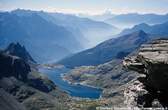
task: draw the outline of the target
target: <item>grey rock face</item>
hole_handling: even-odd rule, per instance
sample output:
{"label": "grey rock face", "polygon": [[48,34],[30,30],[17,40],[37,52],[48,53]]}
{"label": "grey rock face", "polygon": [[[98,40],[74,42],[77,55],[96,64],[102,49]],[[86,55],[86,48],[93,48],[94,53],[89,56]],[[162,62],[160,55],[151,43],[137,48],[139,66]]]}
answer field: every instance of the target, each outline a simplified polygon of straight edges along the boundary
{"label": "grey rock face", "polygon": [[5,77],[13,76],[17,78],[18,79],[22,80],[26,80],[27,78],[27,76],[30,71],[30,66],[23,60],[18,57],[8,55],[4,53],[0,53],[0,78],[3,77],[7,76]]}
{"label": "grey rock face", "polygon": [[137,98],[140,97],[148,93],[147,90],[144,89],[144,85],[139,81],[135,81],[130,85],[128,86],[124,92],[125,99],[124,103],[129,107],[141,106],[140,105],[142,106],[144,103],[139,104],[138,101],[139,100],[143,100],[143,98]]}
{"label": "grey rock face", "polygon": [[14,44],[16,43],[12,43],[5,49],[5,53],[12,55],[17,56],[21,58],[27,62],[36,63],[36,62],[27,51],[24,46],[22,46],[18,43]]}
{"label": "grey rock face", "polygon": [[[157,39],[159,40],[155,40],[147,44],[142,45],[140,49],[138,54],[129,58],[125,58],[125,59],[123,62],[124,66],[128,68],[129,69],[139,72],[140,74],[144,74],[145,76],[141,82],[142,83],[144,87],[143,88],[148,92],[141,95],[144,97],[145,95],[145,99],[140,101],[139,103],[145,102],[147,103],[141,106],[148,106],[146,107],[155,106],[160,106],[167,107],[168,105],[168,99],[167,101],[168,93],[168,87],[167,89],[168,83],[168,40],[166,39]],[[140,94],[137,92],[134,92],[137,94],[138,98]],[[127,90],[130,91],[131,91],[131,89]],[[136,102],[138,101],[133,100]]]}
{"label": "grey rock face", "polygon": [[2,89],[0,89],[0,110],[26,110],[26,109],[21,103],[17,103],[19,102],[11,95]]}
{"label": "grey rock face", "polygon": [[[68,100],[67,94],[57,88],[53,82],[51,81],[46,77],[41,75],[38,71],[34,70],[30,67],[28,62],[21,56],[22,58],[19,57],[20,53],[18,56],[14,55],[16,56],[11,55],[6,52],[2,51],[1,53],[0,51],[0,110],[47,110],[63,110],[68,107],[66,106],[62,103],[60,101],[64,102],[67,98]],[[9,51],[15,53],[21,52],[20,51],[16,49]]]}

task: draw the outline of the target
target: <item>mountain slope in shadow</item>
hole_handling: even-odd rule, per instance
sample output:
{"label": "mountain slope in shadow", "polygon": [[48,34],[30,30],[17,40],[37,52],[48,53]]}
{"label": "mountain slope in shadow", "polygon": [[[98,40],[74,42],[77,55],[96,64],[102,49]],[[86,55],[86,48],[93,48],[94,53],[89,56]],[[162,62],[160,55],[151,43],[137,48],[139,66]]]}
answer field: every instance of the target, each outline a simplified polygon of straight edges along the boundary
{"label": "mountain slope in shadow", "polygon": [[52,60],[56,60],[66,56],[67,55],[77,51],[82,48],[80,44],[75,38],[72,33],[63,27],[57,25],[47,21],[40,16],[34,13],[29,16],[19,16],[15,14],[11,13],[4,12],[0,13],[0,17],[1,21],[0,22],[0,27],[1,31],[0,32],[1,39],[0,44],[1,47],[6,47],[9,43],[14,42],[18,42],[25,45],[30,52],[31,52],[34,59],[40,62],[48,61]]}
{"label": "mountain slope in shadow", "polygon": [[100,44],[95,47],[78,53],[64,59],[58,62],[59,63],[64,65],[68,67],[83,66],[96,65],[104,63],[109,61],[113,59],[120,58],[118,59],[122,58],[127,55],[134,50],[140,46],[140,45],[149,40],[149,35],[142,31],[137,31],[139,32],[136,32],[129,34],[113,39],[108,40]]}
{"label": "mountain slope in shadow", "polygon": [[[25,50],[22,54],[19,53],[16,47],[21,44],[10,44],[16,46],[13,46],[13,53],[17,53],[18,56],[14,56],[10,54],[9,55],[9,51],[5,52],[6,51],[1,51],[0,54],[0,96],[1,94],[0,101],[1,109],[4,110],[33,110],[31,109],[37,110],[46,109],[63,110],[67,109],[67,106],[62,102],[67,102],[65,101],[69,99],[66,93],[58,89],[58,87],[51,81],[45,76],[41,75],[35,68],[37,68],[36,65],[32,65],[25,61],[27,61],[28,60],[24,57],[31,55]],[[18,57],[20,56],[20,55],[26,55],[24,56]],[[23,54],[25,51],[27,53]]]}

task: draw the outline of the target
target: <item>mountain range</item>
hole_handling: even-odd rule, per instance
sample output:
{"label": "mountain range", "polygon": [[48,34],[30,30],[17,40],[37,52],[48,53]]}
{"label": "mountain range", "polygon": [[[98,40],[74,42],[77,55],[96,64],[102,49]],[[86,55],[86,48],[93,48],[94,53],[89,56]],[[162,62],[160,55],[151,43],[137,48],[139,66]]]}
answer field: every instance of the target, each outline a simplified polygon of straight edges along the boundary
{"label": "mountain range", "polygon": [[[157,35],[158,36],[165,36],[168,34],[167,31],[168,23],[163,21],[167,21],[167,15],[143,14],[145,15],[139,14],[110,15],[114,18],[121,20],[125,19],[125,17],[130,20],[131,19],[136,19],[135,21],[133,20],[132,23],[135,24],[141,22],[147,22],[140,24],[136,25],[132,28],[123,30],[119,35],[118,33],[119,38],[112,39],[108,40],[113,35],[120,31],[115,27],[106,23],[76,16],[75,15],[59,13],[52,13],[41,11],[37,11],[17,9],[10,12],[0,12],[0,37],[1,35],[0,47],[2,48],[6,47],[9,43],[14,42],[19,42],[20,44],[24,44],[32,55],[35,61],[40,62],[55,62],[59,61],[60,64],[66,64],[62,62],[66,62],[70,65],[71,61],[75,65],[95,65],[106,62],[114,58],[122,58],[130,52],[135,45],[133,44],[129,44],[129,36],[136,36],[131,38],[137,42],[136,46],[140,45],[143,38],[139,40],[140,42],[136,41],[138,35],[134,33],[138,31],[142,33],[141,29],[146,33],[152,35],[155,39]],[[123,48],[122,41],[119,40],[124,37],[124,42],[127,42],[125,46],[125,50],[121,49]],[[83,61],[79,58],[82,58],[85,57],[86,61]],[[75,64],[75,62],[81,62],[81,64]],[[94,47],[87,50],[84,50],[91,47]],[[161,24],[155,24],[160,22]],[[156,25],[148,25],[150,24],[154,24]],[[83,51],[79,53],[79,51]],[[137,19],[136,17],[139,16]]]}
{"label": "mountain range", "polygon": [[[100,21],[96,21],[86,18],[79,17],[75,15],[71,14],[57,13],[56,11],[55,13],[40,11],[36,11],[26,10],[18,9],[11,12],[14,13],[18,15],[19,16],[29,16],[35,13],[43,18],[49,22],[51,22],[54,24],[61,26],[65,28],[72,33],[75,37],[81,44],[82,45],[87,48],[94,46],[99,43],[105,40],[109,39],[109,36],[116,34],[120,31],[119,29],[112,25],[110,25],[106,23]],[[94,39],[96,38],[97,40]]]}
{"label": "mountain range", "polygon": [[[119,30],[113,26],[110,25],[103,22],[99,22],[95,21],[85,18],[81,18],[74,15],[65,14],[59,13],[49,13],[41,11],[35,11],[18,9],[10,12],[1,12],[0,15],[0,37],[1,35],[0,47],[2,48],[6,47],[9,43],[14,42],[18,42],[25,45],[30,53],[32,53],[33,58],[38,62],[53,62],[63,58],[64,57],[73,53],[78,52],[85,49],[93,46],[107,39],[113,32]],[[97,40],[94,39],[97,38]]]}
{"label": "mountain range", "polygon": [[102,43],[101,43],[93,48],[86,50],[70,56],[66,58],[59,61],[58,63],[64,64],[65,65],[69,67],[72,67],[86,65],[86,66],[93,65],[101,64],[109,61],[116,58],[119,59],[121,59],[132,51],[139,47],[141,44],[146,42],[150,39],[156,39],[161,37],[167,38],[168,34],[168,22],[164,22],[164,23],[152,25],[149,25],[144,23],[136,25],[132,28],[123,30],[120,34],[118,34],[116,38],[113,38]]}
{"label": "mountain range", "polygon": [[58,63],[62,64],[68,67],[72,67],[81,66],[86,65],[84,66],[96,65],[104,63],[109,61],[115,58],[121,59],[125,56],[126,56],[131,52],[137,48],[143,43],[148,41],[150,39],[149,35],[142,31],[138,31],[130,34],[124,35],[120,37],[113,39],[108,40],[100,44],[95,47],[78,53],[61,60]]}
{"label": "mountain range", "polygon": [[99,21],[103,21],[104,22],[115,26],[122,29],[124,28],[133,27],[135,25],[142,24],[140,23],[145,23],[149,25],[160,24],[168,21],[168,14],[156,14],[152,13],[146,14],[133,13],[121,14],[114,14],[109,11],[107,11],[103,13],[98,15],[91,15],[83,14],[79,14],[80,17],[85,17],[89,18],[93,20]]}
{"label": "mountain range", "polygon": [[127,14],[122,14],[113,16],[110,18],[106,18],[108,19],[104,20],[104,22],[114,25],[121,28],[126,28],[131,27],[138,24],[145,23],[151,25],[164,23],[164,22],[168,21],[168,14],[163,15],[153,14],[143,14],[133,13],[129,13]]}
{"label": "mountain range", "polygon": [[137,31],[142,30],[147,33],[157,36],[162,36],[162,37],[166,36],[167,38],[168,32],[168,22],[164,22],[164,23],[153,25],[149,25],[145,23],[140,24],[136,25],[133,27],[129,29],[125,29],[118,35],[122,35],[131,33]]}
{"label": "mountain range", "polygon": [[[0,35],[1,37],[0,46],[3,47],[7,46],[9,43],[14,42],[18,42],[25,45],[32,54],[33,57],[39,62],[53,60],[53,58],[60,58],[60,56],[65,56],[73,51],[73,49],[76,50],[80,48],[80,43],[76,40],[71,32],[67,31],[64,27],[58,26],[54,24],[47,21],[38,15],[37,14],[33,14],[30,16],[17,16],[16,14],[3,12],[5,13],[0,13],[0,19],[1,17],[0,24]],[[52,53],[52,54],[49,53],[53,52]],[[70,49],[72,50],[67,50]]]}

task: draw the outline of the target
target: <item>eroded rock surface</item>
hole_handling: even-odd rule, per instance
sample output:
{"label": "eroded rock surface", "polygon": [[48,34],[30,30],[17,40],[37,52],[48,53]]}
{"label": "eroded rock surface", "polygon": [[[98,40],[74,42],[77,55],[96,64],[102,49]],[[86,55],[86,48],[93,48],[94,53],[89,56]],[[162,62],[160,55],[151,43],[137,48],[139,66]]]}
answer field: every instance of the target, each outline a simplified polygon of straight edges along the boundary
{"label": "eroded rock surface", "polygon": [[159,40],[155,40],[147,44],[142,45],[140,49],[138,54],[135,56],[125,58],[125,60],[123,62],[124,66],[129,69],[132,70],[133,70],[145,75],[145,77],[139,77],[137,81],[131,84],[125,91],[125,96],[127,104],[129,105],[141,107],[167,107],[168,105],[168,58],[168,39],[157,39]]}
{"label": "eroded rock surface", "polygon": [[16,56],[11,56],[6,54],[2,52],[0,54],[0,78],[5,76],[8,77],[13,76],[18,79],[25,81],[27,78],[27,76],[30,71],[30,66],[24,61],[18,57]]}
{"label": "eroded rock surface", "polygon": [[58,87],[51,81],[45,76],[41,75],[39,72],[32,68],[29,64],[24,58],[20,58],[19,56],[14,56],[10,54],[3,51],[0,51],[0,110],[64,110],[68,108],[65,103],[69,98],[66,93],[58,89]]}

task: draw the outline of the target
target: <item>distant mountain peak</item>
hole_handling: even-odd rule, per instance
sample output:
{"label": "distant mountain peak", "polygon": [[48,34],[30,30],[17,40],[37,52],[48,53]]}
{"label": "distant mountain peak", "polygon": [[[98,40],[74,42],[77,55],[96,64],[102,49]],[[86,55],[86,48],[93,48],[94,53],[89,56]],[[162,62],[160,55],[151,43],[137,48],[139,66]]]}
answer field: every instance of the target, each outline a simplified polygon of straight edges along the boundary
{"label": "distant mountain peak", "polygon": [[151,26],[145,23],[140,23],[142,24],[135,25],[133,28],[137,30],[140,30],[145,29],[150,27]]}
{"label": "distant mountain peak", "polygon": [[24,46],[20,46],[22,45],[18,42],[16,43],[10,43],[8,47],[9,48],[21,48],[25,49],[25,47]]}
{"label": "distant mountain peak", "polygon": [[19,43],[18,42],[16,43],[10,43],[8,47],[5,49],[5,53],[12,55],[17,56],[21,58],[27,62],[36,63],[36,62],[27,51],[26,48]]}
{"label": "distant mountain peak", "polygon": [[142,23],[134,26],[134,27],[127,29],[123,30],[119,35],[123,35],[127,34],[141,30],[142,30],[147,33],[152,35],[159,36],[167,36],[168,32],[168,30],[167,32],[168,22],[164,22],[164,23],[153,25],[149,25],[145,23]]}
{"label": "distant mountain peak", "polygon": [[146,33],[142,30],[140,30],[134,33],[138,33],[136,34],[140,36],[142,35],[143,36],[148,34]]}
{"label": "distant mountain peak", "polygon": [[12,12],[34,12],[32,10],[28,10],[19,8],[16,9],[11,11]]}
{"label": "distant mountain peak", "polygon": [[149,26],[149,25],[145,23],[141,23],[136,25],[133,27],[140,26]]}

